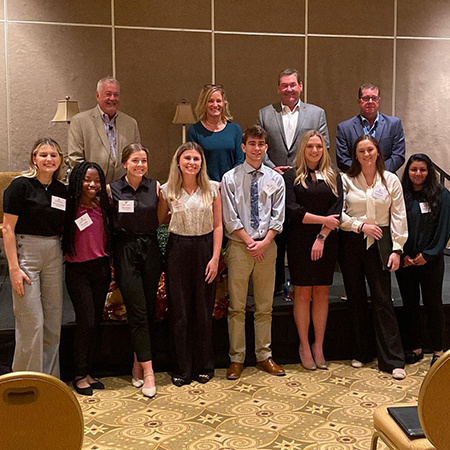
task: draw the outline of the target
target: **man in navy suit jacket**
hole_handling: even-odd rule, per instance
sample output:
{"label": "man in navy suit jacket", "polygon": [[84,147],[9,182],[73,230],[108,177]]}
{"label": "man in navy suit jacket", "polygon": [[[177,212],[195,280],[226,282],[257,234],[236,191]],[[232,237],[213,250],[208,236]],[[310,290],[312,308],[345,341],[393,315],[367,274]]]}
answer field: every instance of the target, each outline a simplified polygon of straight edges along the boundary
{"label": "man in navy suit jacket", "polygon": [[380,91],[378,87],[372,84],[364,84],[359,88],[358,95],[358,102],[360,109],[360,114],[338,124],[336,140],[336,158],[339,169],[345,172],[349,169],[352,161],[351,153],[353,148],[354,143],[358,137],[364,134],[370,134],[376,138],[379,143],[385,162],[386,169],[391,172],[395,173],[405,162],[405,139],[401,121],[399,118],[382,114],[378,112],[380,101]]}

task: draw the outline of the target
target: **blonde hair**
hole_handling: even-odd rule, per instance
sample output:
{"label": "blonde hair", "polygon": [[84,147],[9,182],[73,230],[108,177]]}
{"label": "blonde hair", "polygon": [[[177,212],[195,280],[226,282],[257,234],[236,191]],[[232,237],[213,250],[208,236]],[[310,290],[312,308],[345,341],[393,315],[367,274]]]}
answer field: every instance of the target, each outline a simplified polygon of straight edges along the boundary
{"label": "blonde hair", "polygon": [[58,153],[60,157],[60,163],[56,171],[52,175],[52,179],[59,179],[60,175],[61,167],[63,163],[63,154],[59,145],[56,141],[50,138],[41,138],[34,143],[30,156],[29,165],[29,170],[19,175],[28,178],[34,178],[38,176],[39,171],[37,166],[34,161],[34,158],[42,147],[49,146],[55,149]]}
{"label": "blonde hair", "polygon": [[336,172],[332,169],[331,160],[324,138],[321,133],[315,130],[309,130],[302,135],[296,157],[295,161],[296,173],[296,177],[294,183],[295,184],[301,183],[304,188],[307,189],[306,180],[308,176],[308,169],[305,154],[305,150],[311,137],[318,136],[322,142],[323,150],[323,154],[320,160],[318,169],[321,173],[325,182],[336,197],[338,196],[336,176]]}
{"label": "blonde hair", "polygon": [[183,180],[183,176],[179,165],[180,157],[185,151],[194,150],[200,154],[201,158],[201,166],[199,171],[196,176],[198,185],[201,189],[203,205],[207,206],[213,203],[213,196],[206,168],[206,162],[203,150],[196,142],[186,142],[177,149],[172,159],[167,184],[167,196],[170,201],[173,201],[179,199],[181,195],[181,191]]}
{"label": "blonde hair", "polygon": [[224,122],[231,121],[233,118],[231,114],[229,109],[229,105],[226,94],[222,86],[212,84],[214,85],[205,85],[200,92],[195,109],[195,113],[198,121],[202,121],[206,119],[206,114],[208,102],[210,98],[214,92],[220,92],[222,96],[223,100],[223,107],[221,113],[221,120]]}

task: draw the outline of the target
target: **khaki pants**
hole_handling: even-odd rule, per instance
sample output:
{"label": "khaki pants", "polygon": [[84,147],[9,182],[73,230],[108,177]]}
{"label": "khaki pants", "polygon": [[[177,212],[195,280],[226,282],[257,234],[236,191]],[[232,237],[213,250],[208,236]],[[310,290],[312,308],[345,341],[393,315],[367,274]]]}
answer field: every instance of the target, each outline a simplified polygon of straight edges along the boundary
{"label": "khaki pants", "polygon": [[229,354],[231,362],[244,363],[246,346],[245,339],[245,318],[249,279],[252,275],[255,308],[254,320],[255,338],[255,352],[257,361],[262,361],[270,357],[272,309],[275,278],[276,245],[273,240],[266,251],[265,259],[257,262],[248,252],[244,243],[231,240],[227,243],[226,254],[226,261],[228,268],[228,286],[230,298],[230,304],[228,312],[228,325],[230,348]]}

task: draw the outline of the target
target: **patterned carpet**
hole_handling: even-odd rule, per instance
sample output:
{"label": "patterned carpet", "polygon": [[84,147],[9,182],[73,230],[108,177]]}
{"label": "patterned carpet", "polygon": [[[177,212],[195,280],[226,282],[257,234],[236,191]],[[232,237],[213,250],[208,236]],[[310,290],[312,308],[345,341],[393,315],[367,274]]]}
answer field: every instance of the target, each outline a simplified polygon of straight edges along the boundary
{"label": "patterned carpet", "polygon": [[[85,439],[83,448],[93,450],[119,449],[200,450],[232,449],[325,450],[369,449],[372,430],[372,417],[374,409],[381,404],[416,401],[421,382],[429,367],[429,356],[417,364],[407,367],[408,377],[402,381],[396,381],[388,374],[379,372],[375,361],[359,370],[351,367],[349,361],[331,362],[328,371],[306,371],[299,365],[285,365],[287,375],[283,377],[271,376],[253,367],[246,368],[240,380],[230,381],[225,378],[225,369],[217,369],[215,379],[204,385],[195,382],[180,388],[173,386],[167,373],[156,373],[158,391],[155,399],[146,399],[130,382],[130,377],[105,378],[106,391],[98,391],[91,397],[78,396],[85,418]],[[380,444],[378,448],[386,448]]]}

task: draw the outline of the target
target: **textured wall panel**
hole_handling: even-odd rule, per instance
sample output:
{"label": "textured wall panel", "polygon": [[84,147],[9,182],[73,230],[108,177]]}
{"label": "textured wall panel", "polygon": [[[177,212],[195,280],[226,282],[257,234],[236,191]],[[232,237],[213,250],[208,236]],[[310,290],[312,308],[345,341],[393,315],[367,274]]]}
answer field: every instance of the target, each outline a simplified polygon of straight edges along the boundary
{"label": "textured wall panel", "polygon": [[143,144],[150,149],[149,174],[158,180],[166,180],[171,159],[176,149],[181,143],[181,125],[172,124],[176,106],[183,98],[195,105],[200,88],[205,84],[211,82],[211,40],[209,34],[154,31],[126,30],[117,30],[117,74],[122,86],[122,102],[123,110],[131,115],[138,121]]}
{"label": "textured wall panel", "polygon": [[[387,40],[367,39],[335,38],[311,38],[309,39],[308,80],[308,102],[321,106],[326,111],[333,159],[335,154],[335,138],[337,124],[359,113],[357,102],[357,94],[359,86],[368,82],[374,83],[380,87],[382,100],[380,106],[380,111],[391,116],[392,101],[393,55],[392,42]],[[369,60],[378,61],[372,64]],[[367,55],[371,55],[369,59]]]}
{"label": "textured wall panel", "polygon": [[0,144],[0,171],[9,171],[7,142],[7,125],[6,94],[6,83],[5,58],[4,23],[0,23]]}
{"label": "textured wall panel", "polygon": [[303,76],[304,66],[304,38],[260,36],[226,35],[216,35],[216,82],[224,85],[235,121],[239,123],[243,129],[256,123],[258,110],[271,103],[278,101],[277,88],[278,73],[286,67],[295,67]]}
{"label": "textured wall panel", "polygon": [[289,1],[283,0],[276,1],[258,0],[215,0],[215,29],[223,31],[245,31],[264,32],[305,34],[305,0],[293,0]]}
{"label": "textured wall panel", "polygon": [[93,1],[79,0],[64,1],[58,0],[42,0],[38,1],[16,0],[8,0],[8,20],[21,20],[44,21],[72,23],[105,24],[111,24],[111,0],[97,0]]}
{"label": "textured wall panel", "polygon": [[405,36],[443,37],[450,38],[450,2],[447,0],[435,0],[432,2],[425,2],[422,0],[398,0],[398,36]]}
{"label": "textured wall panel", "polygon": [[79,102],[80,110],[85,110],[96,105],[94,94],[97,80],[111,72],[111,33],[109,29],[55,26],[51,25],[19,24],[10,23],[9,28],[9,73],[11,98],[10,113],[11,139],[10,146],[13,157],[13,169],[22,169],[26,163],[31,146],[37,138],[48,135],[55,138],[66,151],[67,145],[67,124],[50,124],[56,109],[57,101],[68,95]]}
{"label": "textured wall panel", "polygon": [[179,0],[151,1],[133,0],[115,0],[115,21],[116,25],[157,27],[174,28],[182,28],[211,29],[211,0],[195,0],[191,1]]}
{"label": "textured wall panel", "polygon": [[324,34],[377,35],[393,35],[394,29],[394,0],[379,0],[375,2],[368,0],[361,0],[357,1],[353,0],[323,0],[319,1],[309,1],[309,33]]}
{"label": "textured wall panel", "polygon": [[0,2],[0,19],[4,19],[4,6],[3,2]]}
{"label": "textured wall panel", "polygon": [[450,42],[446,41],[422,41],[413,40],[399,42],[397,55],[398,59],[397,78],[397,112],[404,122],[405,134],[407,138],[407,155],[419,152],[426,153],[440,166],[448,173],[450,173],[450,151],[448,141],[450,126],[447,112],[450,98]]}

